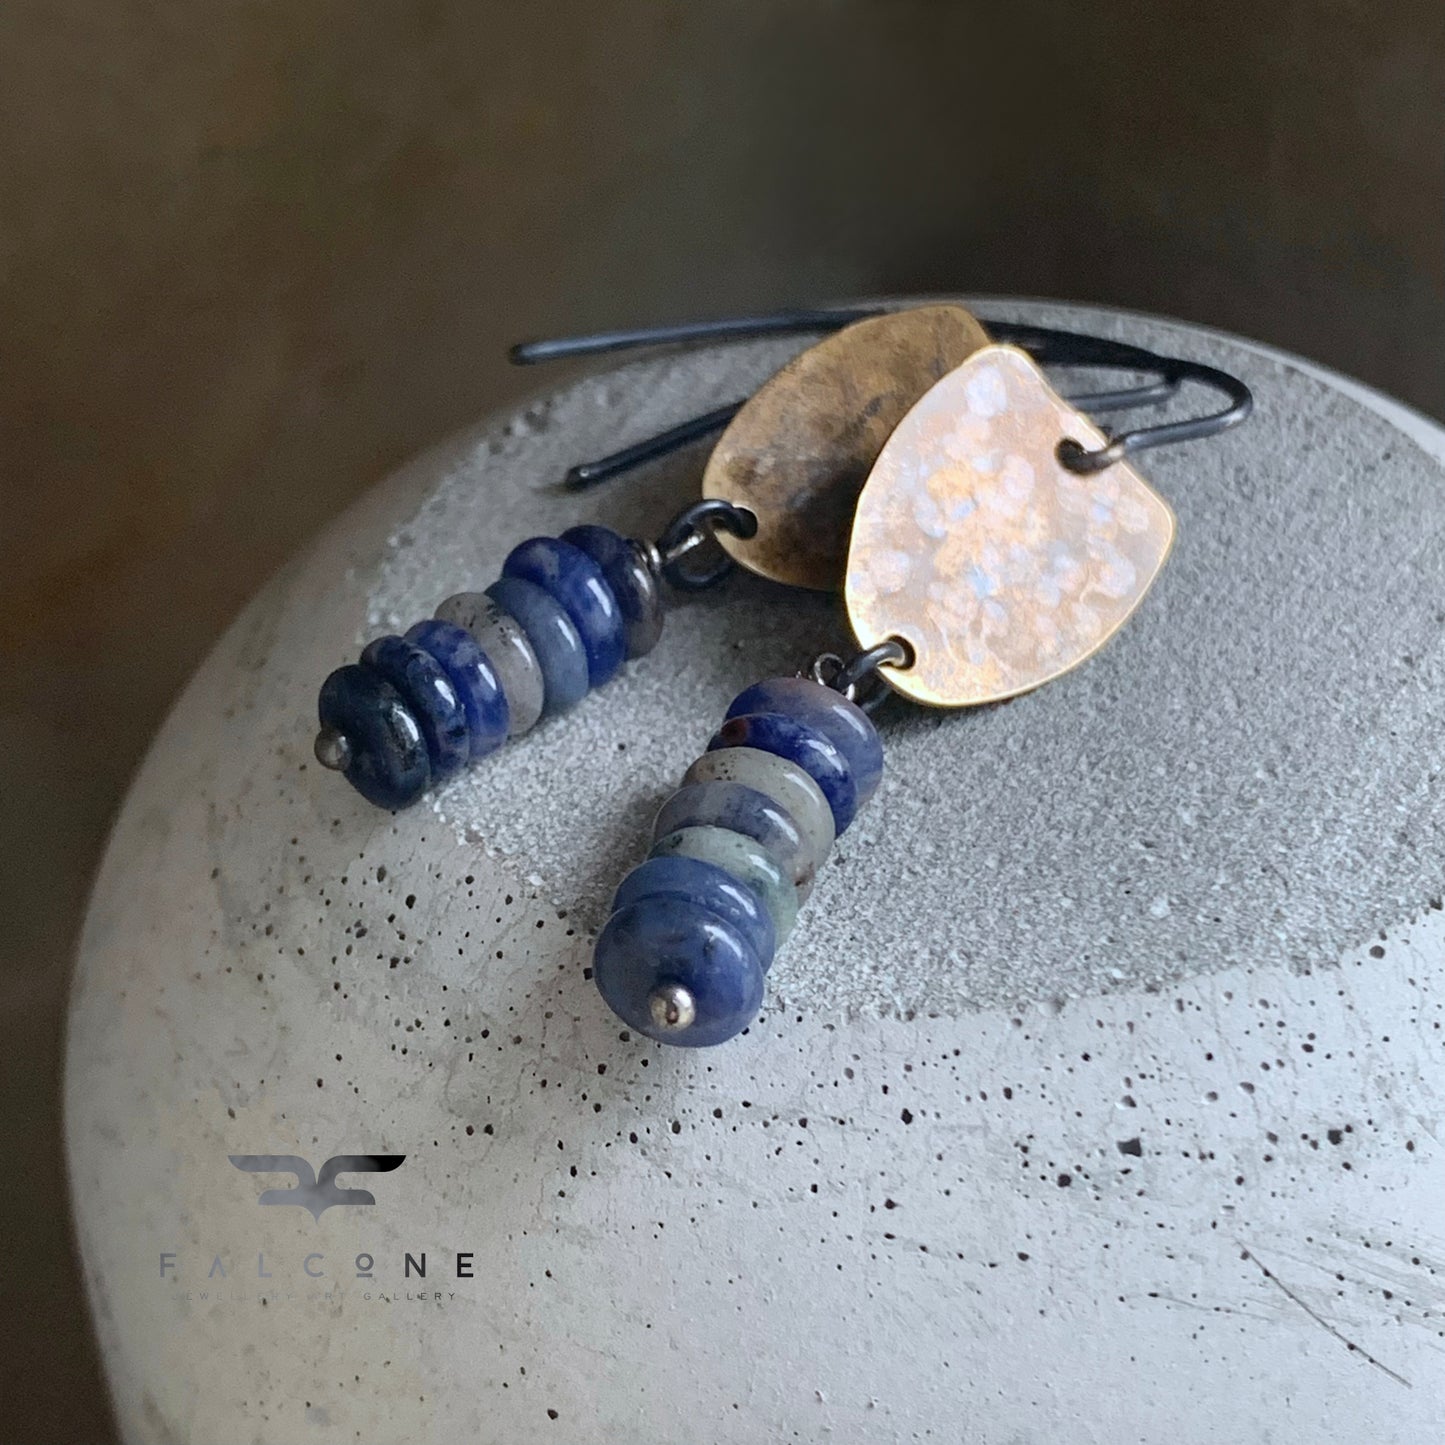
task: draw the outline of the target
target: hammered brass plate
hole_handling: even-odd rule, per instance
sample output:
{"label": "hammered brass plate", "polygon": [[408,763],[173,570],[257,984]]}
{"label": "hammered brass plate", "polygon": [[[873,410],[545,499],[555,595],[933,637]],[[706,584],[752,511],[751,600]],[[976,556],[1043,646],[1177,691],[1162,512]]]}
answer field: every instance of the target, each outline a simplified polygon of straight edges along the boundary
{"label": "hammered brass plate", "polygon": [[1056,446],[1066,436],[1093,450],[1105,441],[1096,428],[1054,392],[1033,360],[1013,347],[991,345],[974,353],[919,400],[884,446],[859,499],[849,554],[844,597],[854,631],[864,649],[898,635],[914,649],[913,665],[883,670],[891,687],[920,703],[946,707],[980,705],[1026,692],[1078,665],[1101,647],[1134,611],[1163,565],[1172,544],[1176,521],[1167,503],[1126,463],[1089,475],[1074,474],[1057,461]]}
{"label": "hammered brass plate", "polygon": [[719,541],[740,565],[773,580],[806,588],[837,591],[842,585],[857,496],[890,434],[922,394],[989,340],[979,322],[963,307],[938,305],[915,308],[854,323],[800,354],[770,379],[747,402],[716,444],[703,475],[702,495],[749,507],[759,518],[757,533],[751,540],[719,534]]}

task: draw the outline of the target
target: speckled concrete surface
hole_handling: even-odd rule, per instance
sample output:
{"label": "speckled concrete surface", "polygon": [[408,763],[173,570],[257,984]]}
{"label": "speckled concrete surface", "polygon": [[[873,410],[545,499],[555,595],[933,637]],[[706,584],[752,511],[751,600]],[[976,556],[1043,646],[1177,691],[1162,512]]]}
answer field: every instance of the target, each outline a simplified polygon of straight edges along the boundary
{"label": "speckled concrete surface", "polygon": [[[1425,543],[1445,518],[1433,463],[1360,401],[1230,343],[1200,336],[1188,349],[1233,360],[1261,386],[1259,430],[1207,464],[1150,467],[1193,534],[1134,627],[1072,681],[981,718],[889,722],[892,777],[804,915],[762,1024],[728,1047],[691,1056],[631,1040],[602,1009],[583,971],[603,891],[639,849],[651,795],[671,783],[737,685],[815,645],[831,614],[745,582],[679,610],[654,658],[426,808],[380,815],[308,761],[314,686],[372,621],[486,576],[509,542],[582,512],[545,485],[552,463],[609,439],[633,385],[657,408],[698,406],[764,362],[739,351],[704,385],[659,364],[589,387],[425,459],[359,505],[249,607],[183,696],[136,781],[98,880],[81,949],[68,1045],[68,1148],[87,1283],[125,1438],[135,1441],[681,1441],[831,1440],[1420,1442],[1434,1437],[1442,1388],[1445,1151],[1438,1140],[1445,926],[1425,853],[1440,788],[1394,733],[1426,729],[1440,680],[1419,597],[1434,585]],[[230,1153],[405,1153],[369,1209],[258,1208],[259,1179],[229,1166]],[[1308,586],[1308,555],[1346,520],[1363,540],[1336,590]],[[681,485],[680,469],[597,499],[611,519],[639,524]],[[1085,959],[1051,941],[1057,929],[1091,943]],[[1277,550],[1243,538],[1277,520]],[[1179,641],[1217,686],[1194,685]],[[1107,317],[1130,336],[1175,331]],[[1382,529],[1411,560],[1389,567]]]}

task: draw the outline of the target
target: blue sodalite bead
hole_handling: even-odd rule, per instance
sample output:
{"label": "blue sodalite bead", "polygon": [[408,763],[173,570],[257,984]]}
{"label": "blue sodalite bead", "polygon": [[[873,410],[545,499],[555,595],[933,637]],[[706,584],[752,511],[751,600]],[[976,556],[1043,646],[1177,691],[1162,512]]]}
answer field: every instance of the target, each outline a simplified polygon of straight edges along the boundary
{"label": "blue sodalite bead", "polygon": [[597,687],[611,679],[621,667],[626,655],[623,615],[597,563],[578,547],[555,538],[537,537],[522,543],[510,553],[503,565],[503,578],[516,578],[544,588],[562,607],[580,634],[585,649],[590,686]]}
{"label": "blue sodalite bead", "polygon": [[432,771],[420,727],[397,689],[373,669],[353,664],[334,671],[323,683],[318,698],[319,724],[345,735],[349,745],[349,760],[344,776],[370,802],[385,809],[401,809],[416,801],[427,789]]}
{"label": "blue sodalite bead", "polygon": [[[756,1017],[763,997],[764,973],[760,960],[736,928],[719,916],[687,900],[669,895],[641,899],[614,913],[598,938],[594,958],[594,979],[605,1001],[629,1026],[646,1035],[674,1045],[697,1047],[719,1044],[736,1035]],[[696,1016],[683,1028],[661,1028],[652,1017],[653,992],[663,985],[679,985],[689,993]]]}
{"label": "blue sodalite bead", "polygon": [[737,929],[756,955],[765,971],[770,965],[776,949],[776,937],[771,917],[756,893],[742,881],[719,866],[692,857],[672,856],[650,858],[629,873],[614,897],[611,912],[618,912],[641,900],[664,896],[681,899],[717,915]]}
{"label": "blue sodalite bead", "polygon": [[506,740],[509,730],[509,707],[499,678],[490,660],[471,634],[461,627],[442,620],[429,619],[416,624],[404,634],[406,640],[428,652],[443,668],[454,687],[465,711],[469,738],[469,759],[475,762],[493,751]]}
{"label": "blue sodalite bead", "polygon": [[581,636],[568,614],[557,600],[544,588],[518,577],[505,576],[486,589],[486,593],[521,626],[533,648],[543,673],[545,710],[549,715],[562,712],[577,704],[587,694],[589,682],[587,655]]}
{"label": "blue sodalite bead", "polygon": [[814,728],[835,745],[846,759],[857,791],[857,804],[860,808],[874,795],[883,771],[883,749],[876,728],[866,712],[837,691],[806,678],[794,676],[769,679],[750,686],[735,699],[726,713],[727,718],[759,713],[782,713]]}
{"label": "blue sodalite bead", "polygon": [[816,872],[824,860],[804,838],[796,821],[770,795],[737,782],[715,781],[685,784],[666,801],[654,824],[654,842],[683,828],[706,826],[723,828],[753,839],[777,861],[783,873],[804,897],[811,889]]}
{"label": "blue sodalite bead", "polygon": [[598,566],[622,613],[627,658],[636,658],[651,651],[661,636],[663,620],[662,600],[657,579],[644,560],[636,543],[608,528],[597,525],[580,525],[562,532],[561,540],[583,550]]}
{"label": "blue sodalite bead", "polygon": [[741,715],[728,719],[709,743],[708,751],[737,747],[752,748],[786,758],[796,763],[817,782],[834,816],[836,833],[841,835],[854,819],[858,804],[857,788],[843,753],[828,737],[815,728],[788,715],[766,712]]}
{"label": "blue sodalite bead", "polygon": [[369,667],[394,686],[405,701],[418,724],[427,749],[434,781],[454,774],[467,763],[470,747],[466,711],[457,691],[441,664],[429,652],[399,636],[389,635],[374,640],[362,651],[361,666]]}

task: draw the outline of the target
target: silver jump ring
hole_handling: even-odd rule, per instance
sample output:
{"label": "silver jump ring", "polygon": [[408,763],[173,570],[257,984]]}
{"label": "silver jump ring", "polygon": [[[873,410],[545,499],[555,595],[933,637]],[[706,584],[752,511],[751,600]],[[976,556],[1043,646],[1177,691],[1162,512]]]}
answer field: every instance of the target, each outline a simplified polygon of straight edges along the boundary
{"label": "silver jump ring", "polygon": [[756,535],[759,520],[752,511],[719,498],[705,498],[683,509],[667,526],[655,544],[658,572],[671,586],[684,591],[703,590],[721,580],[733,567],[733,560],[724,553],[712,566],[700,571],[689,571],[682,564],[694,551],[715,538],[717,532],[724,531],[742,539]]}
{"label": "silver jump ring", "polygon": [[859,654],[845,664],[838,674],[833,686],[838,690],[846,693],[855,688],[866,679],[878,673],[879,669],[885,665],[904,668],[911,666],[914,652],[902,638],[891,637]]}
{"label": "silver jump ring", "polygon": [[905,668],[912,665],[914,654],[909,644],[901,638],[892,637],[846,661],[836,653],[826,652],[816,656],[805,670],[813,681],[839,692],[867,712],[874,712],[893,691],[879,669],[886,665]]}

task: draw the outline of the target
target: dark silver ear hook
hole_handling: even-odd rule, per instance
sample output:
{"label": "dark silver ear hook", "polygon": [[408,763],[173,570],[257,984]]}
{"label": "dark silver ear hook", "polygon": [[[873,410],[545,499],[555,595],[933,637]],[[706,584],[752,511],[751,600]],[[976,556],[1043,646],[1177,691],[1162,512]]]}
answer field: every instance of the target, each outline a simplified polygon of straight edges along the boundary
{"label": "dark silver ear hook", "polygon": [[[1012,342],[1030,353],[1040,365],[1157,371],[1170,396],[1187,380],[1203,385],[1225,396],[1230,404],[1220,411],[1171,423],[1163,423],[1115,435],[1106,447],[1091,451],[1068,439],[1060,444],[1059,460],[1072,471],[1083,473],[1099,472],[1134,452],[1211,437],[1246,420],[1253,410],[1253,393],[1244,381],[1223,370],[1185,359],[1166,357],[1127,343],[1020,323],[993,323],[980,319],[996,340]],[[1146,404],[1148,387],[1065,398],[1082,410],[1104,411],[1120,409],[1121,400],[1130,406]]]}
{"label": "dark silver ear hook", "polygon": [[[1161,355],[1127,343],[1042,326],[978,318],[995,340],[1019,346],[1043,366],[1115,369],[1153,374],[1157,379],[1132,388],[1073,395],[1065,398],[1083,411],[1102,412],[1123,410],[1170,400],[1185,382],[1199,383],[1225,396],[1230,405],[1211,414],[1119,433],[1104,447],[1089,451],[1071,438],[1060,443],[1059,460],[1078,474],[1102,470],[1136,451],[1211,437],[1247,419],[1253,408],[1250,388],[1234,375],[1201,363]],[[694,344],[794,334],[832,332],[858,321],[889,313],[890,307],[856,307],[789,311],[768,315],[624,330],[519,343],[508,353],[513,364],[525,365],[645,347]],[[745,402],[738,401],[687,421],[610,455],[572,467],[564,483],[575,489],[589,487],[679,449],[726,427]]]}

